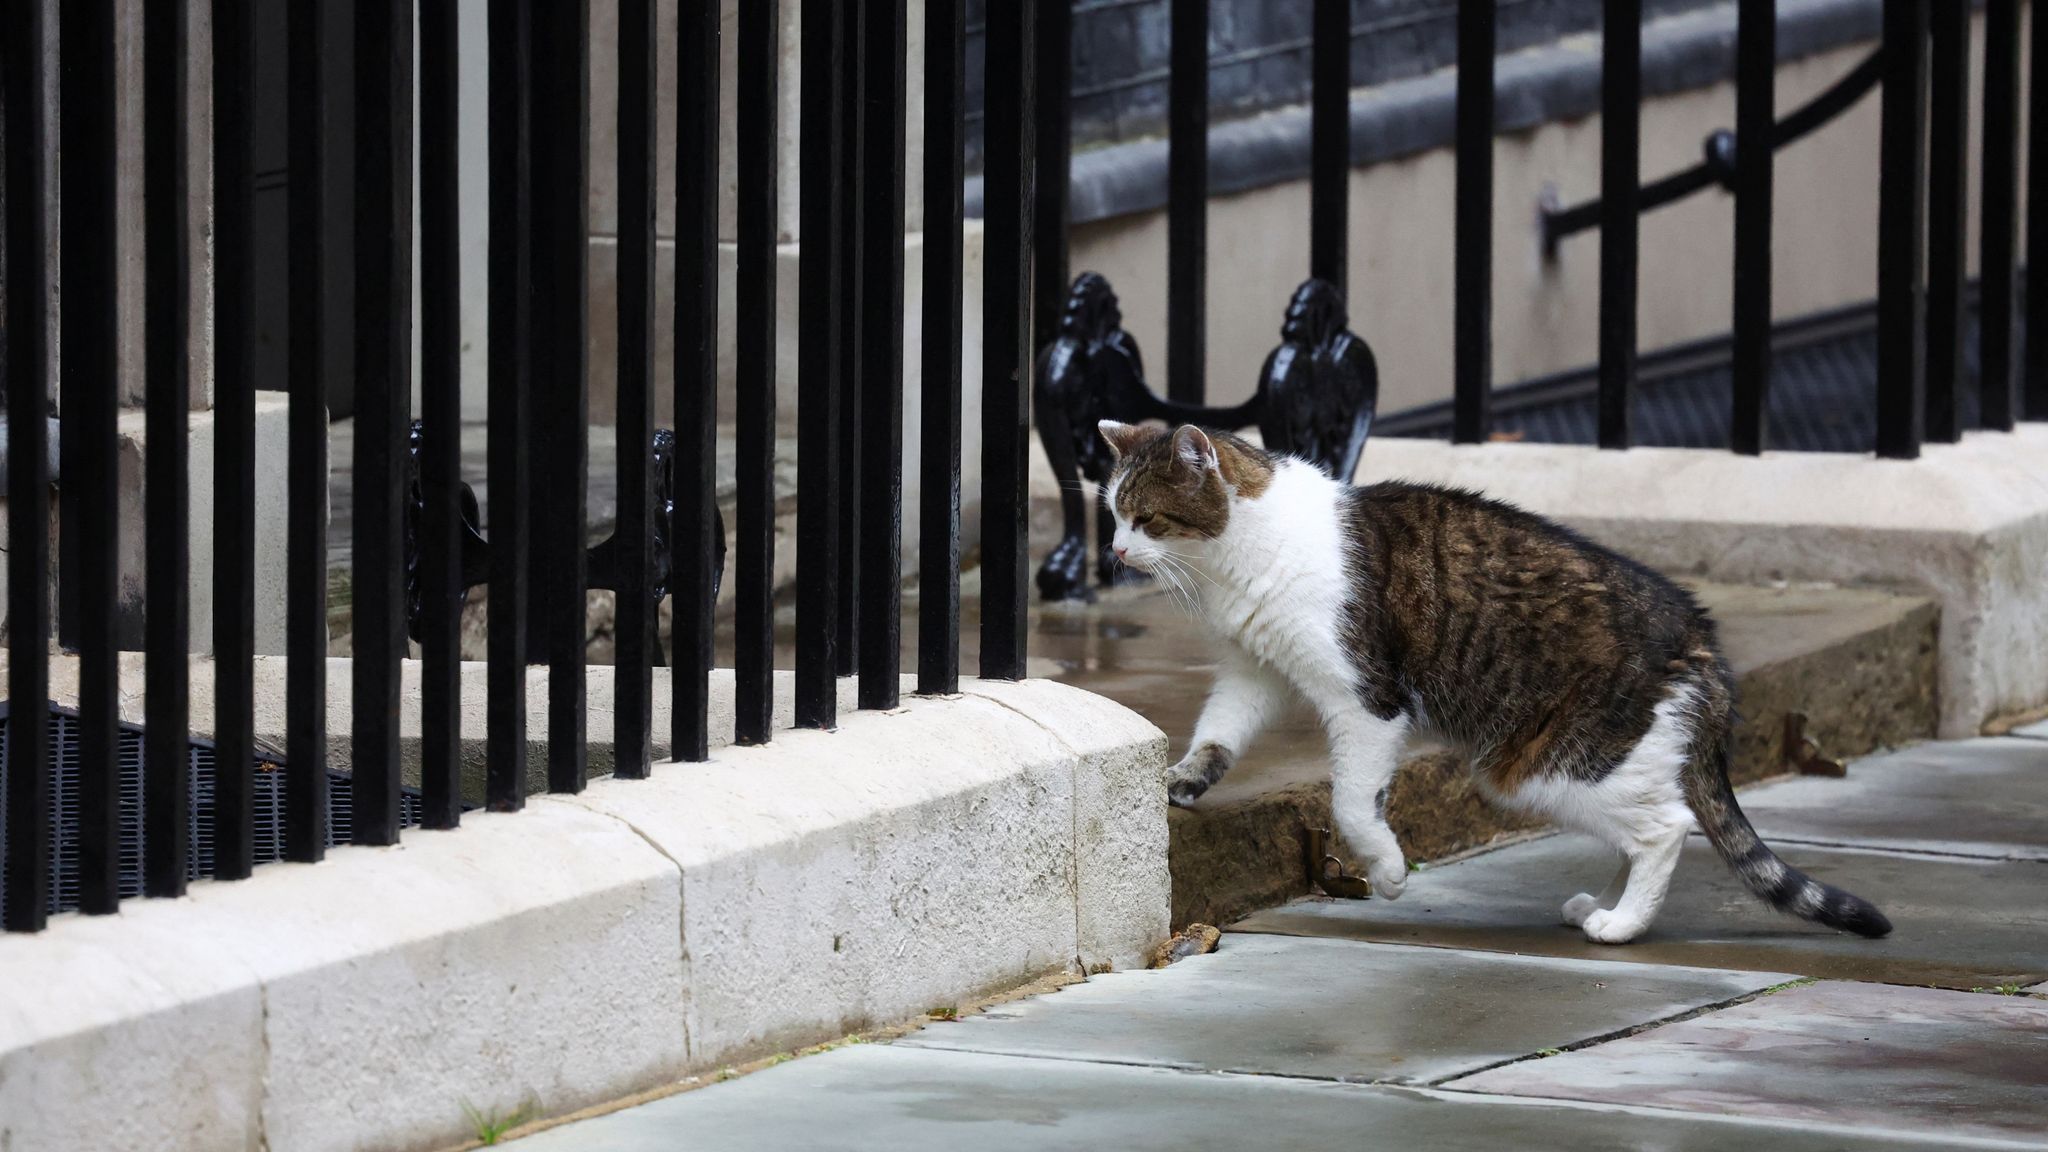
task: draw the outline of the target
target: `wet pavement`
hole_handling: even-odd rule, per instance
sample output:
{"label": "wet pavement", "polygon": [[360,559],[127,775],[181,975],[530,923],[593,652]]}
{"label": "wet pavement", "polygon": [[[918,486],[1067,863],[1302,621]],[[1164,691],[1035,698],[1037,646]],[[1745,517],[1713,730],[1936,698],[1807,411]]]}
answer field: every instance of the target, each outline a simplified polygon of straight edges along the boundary
{"label": "wet pavement", "polygon": [[1773,914],[1742,892],[1701,840],[1688,845],[1663,916],[1646,940],[1623,948],[1592,945],[1556,919],[1566,896],[1604,883],[1615,862],[1594,845],[1557,835],[1422,870],[1400,902],[1307,900],[1254,916],[1225,932],[1218,950],[1160,971],[1112,974],[883,1043],[850,1046],[540,1133],[520,1143],[534,1152],[647,1152],[695,1149],[1290,1149],[1741,1150],[2048,1148],[2048,866],[2037,808],[2048,765],[2019,738],[1932,745],[1851,764],[1847,780],[1800,780],[1744,793],[1787,860],[1879,902],[1897,925],[1891,939],[1865,942]]}

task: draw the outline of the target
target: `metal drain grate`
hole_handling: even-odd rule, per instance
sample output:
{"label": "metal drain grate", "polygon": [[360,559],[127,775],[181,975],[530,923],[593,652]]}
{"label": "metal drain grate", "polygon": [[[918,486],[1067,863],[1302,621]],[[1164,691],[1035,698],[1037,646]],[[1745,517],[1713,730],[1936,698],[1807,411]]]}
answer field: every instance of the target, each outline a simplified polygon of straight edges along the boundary
{"label": "metal drain grate", "polygon": [[[50,711],[54,776],[51,789],[50,882],[44,905],[51,915],[78,907],[78,718],[75,710],[51,704]],[[119,892],[123,900],[143,895],[143,728],[123,722],[119,735]],[[213,812],[217,766],[213,742],[195,739],[189,744],[188,763],[190,794],[188,880],[211,876],[214,861]],[[253,777],[254,862],[259,865],[283,860],[284,766],[280,758],[258,756],[249,767]],[[349,775],[329,771],[327,782],[331,816],[328,845],[349,844],[352,830],[352,789]],[[8,702],[0,701],[0,894],[9,884],[5,862]],[[403,789],[401,796],[401,826],[417,826],[421,801],[417,789]]]}

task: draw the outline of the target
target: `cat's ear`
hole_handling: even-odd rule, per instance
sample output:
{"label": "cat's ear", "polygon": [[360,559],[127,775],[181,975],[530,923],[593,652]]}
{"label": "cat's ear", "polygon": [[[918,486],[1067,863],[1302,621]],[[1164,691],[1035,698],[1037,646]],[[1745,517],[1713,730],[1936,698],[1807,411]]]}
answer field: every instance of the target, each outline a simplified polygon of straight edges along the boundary
{"label": "cat's ear", "polygon": [[1098,429],[1116,459],[1120,461],[1141,445],[1149,436],[1147,430],[1142,427],[1104,418],[1098,424]]}
{"label": "cat's ear", "polygon": [[1218,470],[1219,466],[1215,446],[1208,436],[1199,428],[1192,425],[1184,425],[1175,432],[1173,445],[1176,457],[1182,463],[1200,474]]}

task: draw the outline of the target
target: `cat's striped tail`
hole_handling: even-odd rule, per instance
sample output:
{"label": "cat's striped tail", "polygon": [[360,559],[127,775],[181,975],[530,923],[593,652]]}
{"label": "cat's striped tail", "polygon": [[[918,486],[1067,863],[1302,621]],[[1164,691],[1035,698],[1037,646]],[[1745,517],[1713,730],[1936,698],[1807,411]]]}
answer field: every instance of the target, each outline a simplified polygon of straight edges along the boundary
{"label": "cat's striped tail", "polygon": [[1782,912],[1872,939],[1886,935],[1893,929],[1889,919],[1867,900],[1813,879],[1785,862],[1759,837],[1738,803],[1728,776],[1728,743],[1727,738],[1702,735],[1702,742],[1711,746],[1695,750],[1685,781],[1686,797],[1704,834],[1722,858],[1752,892]]}

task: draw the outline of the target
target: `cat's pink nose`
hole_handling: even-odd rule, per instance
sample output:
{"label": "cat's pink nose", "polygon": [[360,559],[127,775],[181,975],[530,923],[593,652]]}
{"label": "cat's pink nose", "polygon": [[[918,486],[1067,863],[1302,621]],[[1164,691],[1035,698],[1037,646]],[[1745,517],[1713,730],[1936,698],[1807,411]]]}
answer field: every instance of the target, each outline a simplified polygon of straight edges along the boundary
{"label": "cat's pink nose", "polygon": [[1119,560],[1124,560],[1127,556],[1127,548],[1123,546],[1114,546],[1114,552]]}

